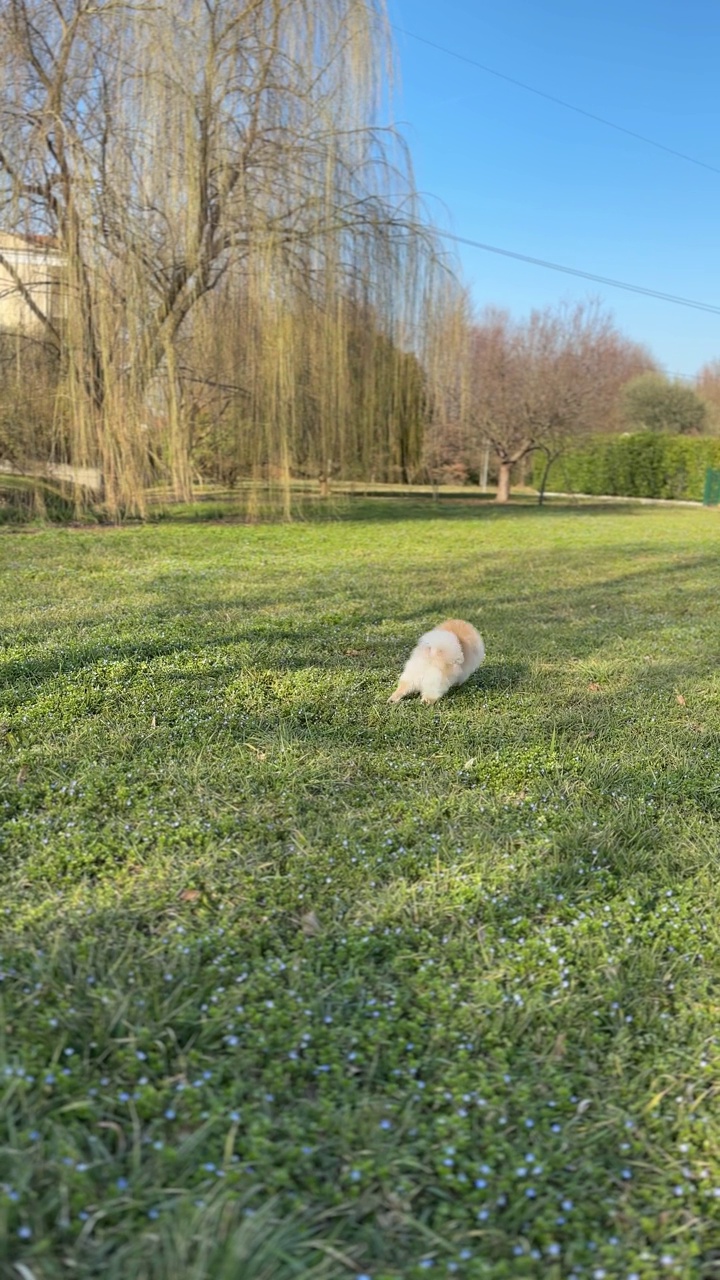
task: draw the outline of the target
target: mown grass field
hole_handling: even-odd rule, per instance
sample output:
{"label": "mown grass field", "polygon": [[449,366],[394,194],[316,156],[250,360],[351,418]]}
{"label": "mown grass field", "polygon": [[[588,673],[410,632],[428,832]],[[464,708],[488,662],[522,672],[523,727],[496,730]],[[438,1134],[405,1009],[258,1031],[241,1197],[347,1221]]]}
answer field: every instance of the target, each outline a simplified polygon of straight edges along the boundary
{"label": "mown grass field", "polygon": [[[720,887],[719,536],[718,513],[700,510],[427,507],[379,501],[353,506],[342,520],[285,527],[193,524],[94,531],[57,530],[1,534],[0,902],[0,1274],[23,1280],[280,1280],[451,1276],[482,1280],[720,1277]],[[485,634],[488,662],[469,683],[432,708],[385,703],[417,634],[447,614],[469,617]]]}

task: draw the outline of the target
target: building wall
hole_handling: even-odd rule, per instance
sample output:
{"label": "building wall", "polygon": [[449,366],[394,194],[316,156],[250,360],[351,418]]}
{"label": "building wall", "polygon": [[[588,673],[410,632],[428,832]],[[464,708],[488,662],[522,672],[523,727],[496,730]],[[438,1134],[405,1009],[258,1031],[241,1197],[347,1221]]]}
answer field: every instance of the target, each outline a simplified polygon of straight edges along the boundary
{"label": "building wall", "polygon": [[42,313],[57,321],[62,315],[62,287],[63,259],[49,237],[29,236],[0,232],[0,329],[33,331],[43,326],[33,313],[15,282],[10,267],[16,271]]}

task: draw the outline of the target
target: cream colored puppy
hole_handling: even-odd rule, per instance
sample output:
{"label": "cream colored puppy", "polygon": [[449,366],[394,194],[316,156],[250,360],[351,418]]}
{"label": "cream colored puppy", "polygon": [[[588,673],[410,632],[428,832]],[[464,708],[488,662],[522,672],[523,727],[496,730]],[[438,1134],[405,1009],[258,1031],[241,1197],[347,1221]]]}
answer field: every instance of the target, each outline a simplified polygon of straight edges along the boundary
{"label": "cream colored puppy", "polygon": [[433,704],[453,686],[464,683],[485,659],[485,647],[481,636],[472,625],[462,620],[452,619],[443,622],[420,638],[405,666],[396,689],[389,699],[393,704],[408,695],[419,691],[422,703]]}

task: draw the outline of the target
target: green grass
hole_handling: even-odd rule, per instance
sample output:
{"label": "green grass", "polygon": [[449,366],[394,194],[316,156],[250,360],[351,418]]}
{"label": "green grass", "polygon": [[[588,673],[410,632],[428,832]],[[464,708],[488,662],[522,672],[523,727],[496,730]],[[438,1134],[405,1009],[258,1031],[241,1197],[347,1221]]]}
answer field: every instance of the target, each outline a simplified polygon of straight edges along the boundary
{"label": "green grass", "polygon": [[[457,1276],[470,1279],[720,1277],[720,986],[718,618],[720,601],[717,513],[700,510],[441,507],[433,517],[419,503],[357,500],[342,520],[277,528],[208,524],[6,533],[0,539],[0,800],[3,891],[0,907],[0,1275],[26,1280],[275,1280]],[[417,634],[447,613],[470,618],[485,634],[488,660],[471,682],[432,708],[385,703]]]}

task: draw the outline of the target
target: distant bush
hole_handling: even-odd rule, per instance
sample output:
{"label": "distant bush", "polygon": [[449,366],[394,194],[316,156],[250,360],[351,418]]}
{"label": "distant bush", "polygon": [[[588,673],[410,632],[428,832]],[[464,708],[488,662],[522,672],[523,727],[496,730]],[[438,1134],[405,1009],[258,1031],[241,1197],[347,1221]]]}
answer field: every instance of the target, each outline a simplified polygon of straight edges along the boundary
{"label": "distant bush", "polygon": [[692,388],[677,380],[673,381],[656,372],[646,372],[626,384],[621,394],[621,413],[629,431],[671,434],[697,434],[703,430],[707,414],[706,404]]}
{"label": "distant bush", "polygon": [[[549,490],[603,495],[702,500],[706,471],[709,467],[720,468],[720,438],[693,437],[642,432],[634,434],[594,437],[581,447],[561,457],[553,464],[547,486]],[[534,459],[533,484],[540,486],[545,460],[542,454],[536,454]]]}

